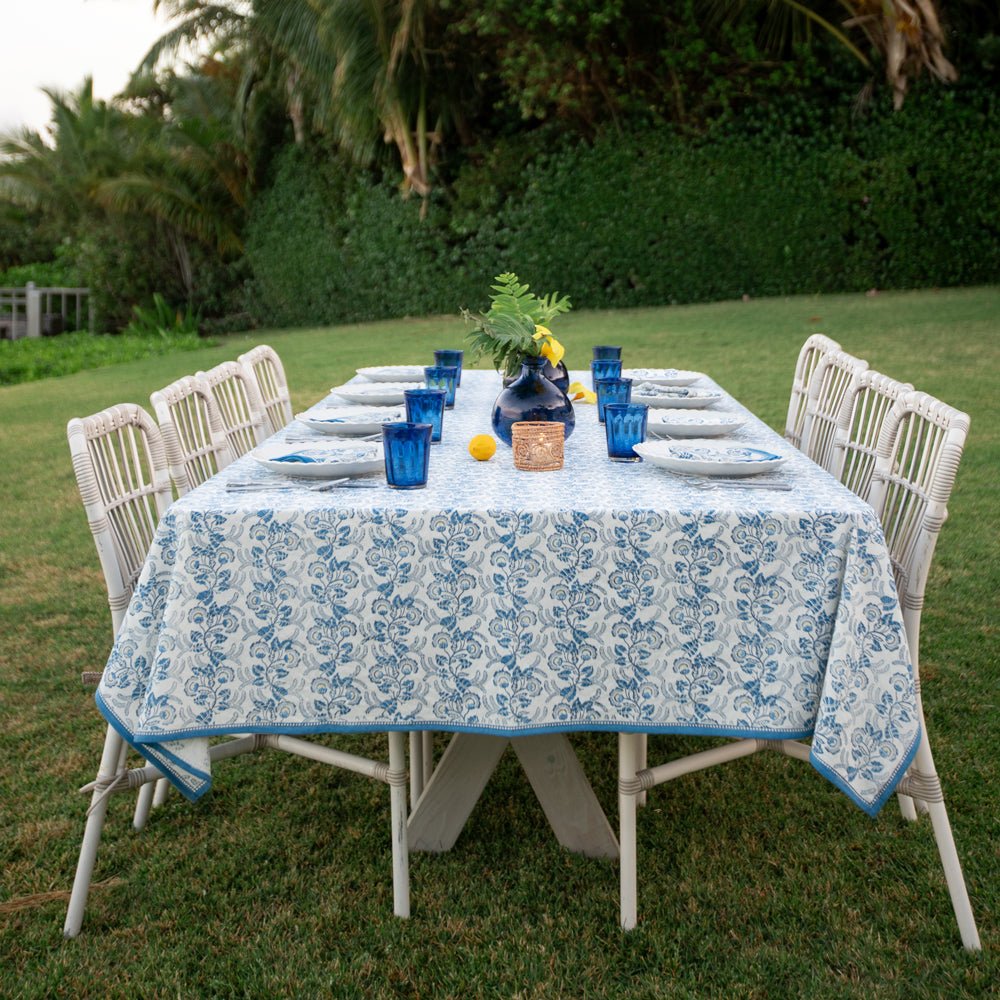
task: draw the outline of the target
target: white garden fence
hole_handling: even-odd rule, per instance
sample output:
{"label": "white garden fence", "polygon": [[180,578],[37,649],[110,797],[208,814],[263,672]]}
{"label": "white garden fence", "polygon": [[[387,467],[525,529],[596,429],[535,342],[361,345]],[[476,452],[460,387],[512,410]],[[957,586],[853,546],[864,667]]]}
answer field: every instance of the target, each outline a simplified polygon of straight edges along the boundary
{"label": "white garden fence", "polygon": [[15,339],[55,334],[70,330],[92,329],[92,316],[90,306],[90,292],[88,288],[38,287],[30,282],[24,287],[0,287],[0,339]]}

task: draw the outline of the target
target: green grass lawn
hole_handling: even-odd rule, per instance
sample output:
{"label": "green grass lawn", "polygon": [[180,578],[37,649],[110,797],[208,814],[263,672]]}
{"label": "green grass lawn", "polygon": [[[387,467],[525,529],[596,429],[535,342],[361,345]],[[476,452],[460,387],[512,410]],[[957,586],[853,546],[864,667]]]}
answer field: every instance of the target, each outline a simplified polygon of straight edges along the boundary
{"label": "green grass lawn", "polygon": [[[995,995],[1000,978],[997,919],[1000,830],[997,596],[1000,586],[1000,288],[857,296],[835,296],[570,315],[557,326],[571,367],[586,367],[593,343],[622,343],[629,365],[669,365],[706,371],[776,428],[783,426],[795,357],[805,335],[822,330],[876,367],[971,412],[972,430],[928,588],[921,655],[930,732],[985,950],[980,956],[962,952],[928,821],[904,823],[893,801],[874,822],[807,766],[772,755],[751,758],[657,788],[639,817],[640,927],[626,936],[618,930],[617,865],[569,855],[555,844],[533,795],[508,753],[453,852],[412,856],[412,920],[393,919],[386,789],[353,776],[280,755],[258,755],[218,766],[212,794],[195,806],[173,795],[140,835],[130,829],[132,794],[112,802],[82,937],[64,942],[61,931],[87,803],[75,790],[94,776],[104,727],[78,674],[103,666],[112,638],[104,587],[71,470],[65,435],[66,420],[123,400],[147,403],[151,390],[266,341],[282,355],[298,410],[365,364],[424,361],[433,347],[458,346],[464,327],[451,317],[228,337],[221,345],[0,390],[0,495],[3,499],[0,597],[0,996],[620,997],[955,997]],[[616,823],[614,737],[582,734],[574,742],[612,823]],[[686,737],[654,739],[656,760],[708,745]],[[382,751],[382,738],[336,737],[330,743]]]}

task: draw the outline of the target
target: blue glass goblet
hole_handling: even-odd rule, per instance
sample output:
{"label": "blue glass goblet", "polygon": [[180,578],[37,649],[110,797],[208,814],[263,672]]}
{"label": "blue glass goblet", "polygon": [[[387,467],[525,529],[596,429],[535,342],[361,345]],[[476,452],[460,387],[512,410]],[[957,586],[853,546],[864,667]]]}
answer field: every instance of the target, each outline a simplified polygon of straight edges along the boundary
{"label": "blue glass goblet", "polygon": [[434,350],[435,362],[437,366],[454,367],[457,369],[456,378],[456,387],[461,387],[461,381],[464,355],[464,351],[460,350]]}
{"label": "blue glass goblet", "polygon": [[394,489],[418,489],[426,487],[432,426],[426,423],[399,422],[383,424],[382,429],[385,467],[388,486]]}
{"label": "blue glass goblet", "polygon": [[619,378],[603,378],[596,381],[596,386],[598,417],[600,423],[605,423],[605,406],[609,403],[631,403],[631,396],[632,380]]}
{"label": "blue glass goblet", "polygon": [[407,421],[414,423],[429,423],[432,427],[431,443],[441,441],[442,436],[444,408],[447,395],[445,389],[423,389],[404,390],[404,400],[406,408]]}
{"label": "blue glass goblet", "polygon": [[457,369],[453,366],[431,366],[424,368],[425,386],[429,388],[443,389],[447,392],[445,408],[453,408],[455,404]]}
{"label": "blue glass goblet", "polygon": [[622,361],[615,359],[600,359],[591,362],[592,380],[592,387],[596,390],[598,380],[608,378],[620,378],[622,370]]}
{"label": "blue glass goblet", "polygon": [[644,404],[622,403],[606,403],[604,410],[607,445],[609,458],[616,462],[638,462],[643,460],[633,450],[633,446],[644,441],[647,427],[648,407]]}

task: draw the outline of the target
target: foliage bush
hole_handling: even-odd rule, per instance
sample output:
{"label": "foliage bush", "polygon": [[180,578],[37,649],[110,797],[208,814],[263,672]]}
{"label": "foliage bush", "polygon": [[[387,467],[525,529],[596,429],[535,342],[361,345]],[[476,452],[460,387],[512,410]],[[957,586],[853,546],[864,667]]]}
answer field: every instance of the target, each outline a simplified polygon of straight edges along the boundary
{"label": "foliage bush", "polygon": [[183,311],[169,305],[160,293],[154,293],[151,306],[145,307],[137,305],[133,307],[133,318],[123,332],[126,336],[141,337],[157,336],[163,338],[191,336],[198,334],[198,318],[189,307]]}
{"label": "foliage bush", "polygon": [[78,287],[80,283],[78,271],[73,262],[70,248],[64,244],[55,249],[56,259],[49,261],[43,261],[12,266],[0,272],[0,287],[22,287],[32,282],[41,287]]}
{"label": "foliage bush", "polygon": [[74,332],[51,338],[0,341],[0,385],[13,385],[117,364],[142,358],[201,348],[212,343],[192,334],[175,335],[169,338],[124,335],[92,334],[85,332]]}
{"label": "foliage bush", "polygon": [[394,183],[297,150],[283,155],[273,183],[252,207],[247,249],[254,313],[267,324],[326,323],[482,308],[487,276],[513,268],[533,285],[570,293],[577,307],[623,307],[782,294],[986,283],[1000,280],[1000,131],[992,92],[928,89],[914,93],[899,114],[879,105],[858,117],[846,105],[825,112],[800,97],[738,117],[725,117],[699,138],[663,128],[626,134],[605,132],[592,143],[555,142],[548,148],[531,135],[502,140],[491,154],[467,162],[447,191],[440,191],[425,204],[400,198]]}

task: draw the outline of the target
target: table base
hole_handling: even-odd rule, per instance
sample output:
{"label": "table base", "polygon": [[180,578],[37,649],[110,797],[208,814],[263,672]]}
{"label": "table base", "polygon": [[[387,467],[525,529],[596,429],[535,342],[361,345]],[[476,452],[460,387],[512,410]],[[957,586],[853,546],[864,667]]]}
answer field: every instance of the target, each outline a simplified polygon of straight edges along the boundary
{"label": "table base", "polygon": [[512,746],[558,841],[569,850],[591,857],[618,859],[618,842],[567,737],[559,733],[513,738],[466,733],[459,733],[454,736],[408,818],[409,850],[438,853],[451,849],[474,808],[508,744]]}

